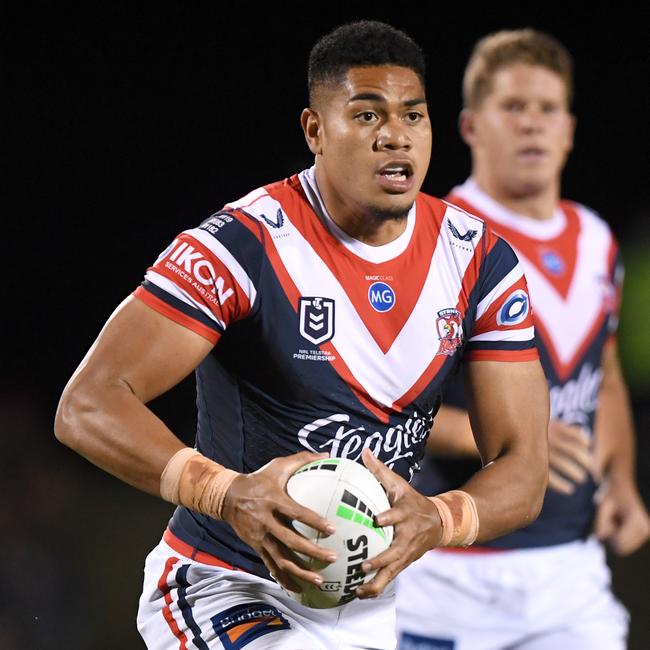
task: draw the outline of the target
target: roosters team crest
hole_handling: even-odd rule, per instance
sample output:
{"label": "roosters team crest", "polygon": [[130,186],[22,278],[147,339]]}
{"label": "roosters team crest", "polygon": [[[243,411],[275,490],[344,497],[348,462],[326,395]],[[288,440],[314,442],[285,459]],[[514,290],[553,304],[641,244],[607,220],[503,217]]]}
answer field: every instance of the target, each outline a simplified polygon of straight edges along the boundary
{"label": "roosters team crest", "polygon": [[462,327],[462,315],[456,308],[449,308],[438,311],[438,316],[436,324],[440,345],[437,354],[444,354],[450,356],[462,345],[463,336]]}

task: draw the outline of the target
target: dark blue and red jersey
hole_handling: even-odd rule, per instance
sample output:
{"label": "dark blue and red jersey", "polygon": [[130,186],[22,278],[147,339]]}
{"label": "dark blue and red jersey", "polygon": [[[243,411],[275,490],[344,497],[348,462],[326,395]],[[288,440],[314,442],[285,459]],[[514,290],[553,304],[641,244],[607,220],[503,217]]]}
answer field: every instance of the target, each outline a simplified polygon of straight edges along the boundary
{"label": "dark blue and red jersey", "polygon": [[[352,239],[338,228],[326,212],[311,169],[283,181],[260,188],[209,217],[201,225],[181,233],[158,258],[134,294],[152,308],[209,340],[215,347],[196,370],[198,421],[196,447],[205,455],[239,472],[253,472],[274,458],[308,450],[358,460],[365,446],[397,473],[409,480],[416,470],[447,379],[462,359],[536,360],[537,354],[523,270],[509,245],[486,228],[483,221],[434,198],[420,194],[407,216],[405,232],[388,245],[373,247]],[[241,542],[227,524],[179,506],[169,525],[174,536],[197,552],[207,553],[248,571],[265,574],[263,565],[252,549]],[[517,301],[516,318],[503,317],[512,313],[512,303]]]}
{"label": "dark blue and red jersey", "polygon": [[[603,220],[585,206],[562,200],[551,220],[539,221],[513,213],[498,203],[481,190],[472,178],[465,183],[453,189],[447,200],[481,218],[513,247],[524,269],[530,291],[537,345],[550,392],[551,418],[579,426],[592,435],[602,375],[601,363],[604,345],[615,334],[618,318],[618,308],[623,272],[617,244],[609,228]],[[510,548],[547,546],[583,538],[590,533],[595,512],[594,499],[596,486],[592,479],[577,485],[573,495],[564,495],[548,489],[540,516],[529,526],[490,542],[488,546]],[[439,459],[425,463],[425,470],[415,483],[423,490],[441,491],[463,484],[476,468],[476,464]],[[444,399],[445,403],[459,407],[466,407],[461,383],[454,378]]]}

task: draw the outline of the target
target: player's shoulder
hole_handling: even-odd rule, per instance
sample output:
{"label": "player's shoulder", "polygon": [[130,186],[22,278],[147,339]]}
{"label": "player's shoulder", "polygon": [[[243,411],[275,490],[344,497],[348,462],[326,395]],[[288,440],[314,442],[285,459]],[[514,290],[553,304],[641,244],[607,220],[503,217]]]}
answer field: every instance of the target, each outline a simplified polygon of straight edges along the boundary
{"label": "player's shoulder", "polygon": [[204,231],[219,241],[232,243],[238,239],[252,237],[262,242],[265,230],[275,231],[281,229],[285,221],[285,211],[282,205],[289,197],[297,192],[296,177],[291,177],[255,188],[237,199],[227,202],[223,206],[201,221],[188,232]]}
{"label": "player's shoulder", "polygon": [[447,217],[456,221],[465,224],[472,224],[477,228],[490,230],[484,219],[471,211],[453,203],[446,198],[440,200],[445,206]]}
{"label": "player's shoulder", "polygon": [[431,212],[435,217],[440,227],[447,230],[453,238],[468,242],[480,240],[489,229],[482,218],[444,199],[429,195],[421,192],[418,196],[419,207]]}
{"label": "player's shoulder", "polygon": [[[173,250],[172,257],[178,255],[181,260],[207,260],[203,264],[213,264],[216,260],[243,268],[254,277],[259,273],[263,261],[267,256],[267,231],[282,227],[285,219],[278,200],[272,196],[274,187],[281,185],[285,180],[254,189],[240,198],[225,204],[219,209],[181,232],[170,246]],[[169,252],[169,247],[163,254]]]}
{"label": "player's shoulder", "polygon": [[514,251],[508,242],[501,236],[496,231],[489,221],[487,221],[484,217],[474,213],[469,205],[460,205],[452,201],[454,196],[449,196],[442,199],[447,209],[447,214],[448,228],[456,238],[462,232],[461,227],[465,233],[476,233],[484,241],[486,253],[493,252],[492,258],[503,253],[508,256],[515,255]]}
{"label": "player's shoulder", "polygon": [[439,229],[446,234],[444,238],[453,249],[459,249],[472,253],[480,251],[476,258],[478,263],[488,260],[488,267],[505,265],[509,267],[518,263],[518,258],[514,250],[508,242],[496,232],[488,220],[472,211],[471,205],[453,203],[453,196],[449,195],[442,199],[423,194],[421,194],[426,203],[441,214],[439,221]]}
{"label": "player's shoulder", "polygon": [[583,226],[608,237],[615,238],[610,225],[602,215],[594,209],[574,200],[562,199],[559,205],[566,211],[572,211],[577,214]]}
{"label": "player's shoulder", "polygon": [[237,200],[228,202],[221,211],[230,214],[256,232],[262,237],[264,232],[274,237],[283,229],[287,222],[288,214],[299,215],[305,211],[307,201],[298,173],[294,175],[256,188]]}
{"label": "player's shoulder", "polygon": [[224,206],[224,210],[237,211],[250,215],[263,221],[270,221],[277,224],[278,217],[274,212],[281,209],[281,203],[283,199],[286,199],[297,190],[296,176],[263,185],[249,192],[240,198],[229,202]]}

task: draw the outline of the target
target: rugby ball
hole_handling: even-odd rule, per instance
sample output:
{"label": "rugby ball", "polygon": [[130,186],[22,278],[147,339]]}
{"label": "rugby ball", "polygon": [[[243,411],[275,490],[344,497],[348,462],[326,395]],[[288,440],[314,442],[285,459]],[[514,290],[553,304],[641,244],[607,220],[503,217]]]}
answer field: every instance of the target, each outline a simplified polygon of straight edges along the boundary
{"label": "rugby ball", "polygon": [[298,469],[287,481],[287,491],[290,497],[329,520],[337,529],[333,535],[325,536],[314,529],[298,521],[293,522],[294,529],[320,546],[335,551],[338,560],[329,564],[298,554],[307,569],[320,573],[324,582],[320,585],[299,581],[302,593],[288,592],[291,597],[306,606],[314,608],[331,608],[346,604],[356,598],[355,590],[360,585],[371,580],[375,573],[364,574],[361,570],[362,563],[388,548],[393,540],[393,526],[380,527],[374,524],[374,516],[389,509],[390,505],[383,487],[368,469],[360,463],[344,458],[332,458],[311,462]]}

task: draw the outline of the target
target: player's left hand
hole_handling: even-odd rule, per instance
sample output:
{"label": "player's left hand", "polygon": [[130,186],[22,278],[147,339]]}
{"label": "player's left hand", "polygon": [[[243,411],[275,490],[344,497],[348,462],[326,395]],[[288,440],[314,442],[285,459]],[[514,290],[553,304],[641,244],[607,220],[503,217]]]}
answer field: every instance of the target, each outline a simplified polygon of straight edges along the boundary
{"label": "player's left hand", "polygon": [[548,486],[561,494],[569,495],[574,493],[577,485],[585,482],[592,471],[595,463],[591,446],[591,438],[582,427],[555,420],[550,420],[548,428],[549,460],[549,479]]}
{"label": "player's left hand", "polygon": [[614,553],[623,556],[631,554],[640,548],[650,537],[650,517],[635,486],[631,481],[610,479],[602,485],[597,498],[597,508],[595,524],[595,535],[609,546]]}
{"label": "player's left hand", "polygon": [[390,581],[401,571],[438,543],[442,534],[441,523],[437,509],[433,503],[410,486],[408,482],[392,471],[379,460],[366,447],[361,455],[365,465],[382,484],[387,493],[392,508],[376,516],[376,523],[381,526],[394,525],[394,534],[391,546],[374,558],[363,563],[362,570],[367,573],[377,570],[375,577],[369,582],[357,588],[356,594],[360,599],[376,597],[381,594]]}

